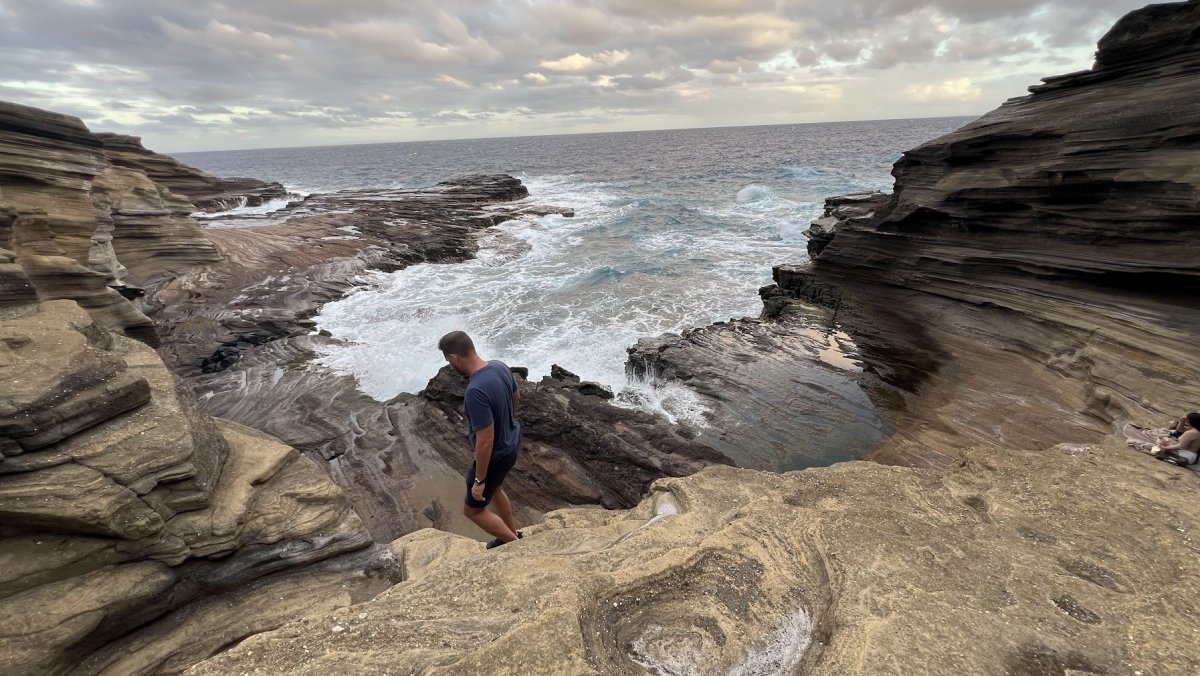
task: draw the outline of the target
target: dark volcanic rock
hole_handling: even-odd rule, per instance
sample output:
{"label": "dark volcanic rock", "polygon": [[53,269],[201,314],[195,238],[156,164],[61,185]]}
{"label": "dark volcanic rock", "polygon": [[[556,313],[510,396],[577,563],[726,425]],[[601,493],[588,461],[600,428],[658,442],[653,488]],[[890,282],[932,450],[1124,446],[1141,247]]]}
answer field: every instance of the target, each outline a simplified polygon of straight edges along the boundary
{"label": "dark volcanic rock", "polygon": [[879,443],[882,425],[867,392],[886,387],[862,372],[853,342],[832,323],[831,314],[814,307],[800,307],[789,297],[772,318],[737,320],[640,341],[628,351],[627,369],[633,376],[682,383],[698,395],[705,408],[706,426],[700,430],[698,440],[724,453],[740,467],[785,471],[867,456]]}
{"label": "dark volcanic rock", "polygon": [[206,233],[225,260],[219,265],[197,267],[161,285],[151,285],[141,304],[153,315],[164,338],[166,360],[178,373],[215,372],[229,368],[249,349],[283,338],[304,335],[312,330],[311,318],[324,303],[340,298],[358,284],[358,275],[368,270],[392,271],[420,262],[456,262],[475,255],[477,231],[514,218],[519,206],[507,204],[529,195],[520,181],[512,177],[473,175],[416,190],[365,190],[313,195],[278,212],[279,223],[248,228],[211,228]]}
{"label": "dark volcanic rock", "polygon": [[827,198],[822,217],[812,223],[809,229],[804,233],[808,241],[807,249],[810,257],[817,257],[824,247],[832,240],[836,230],[848,223],[862,223],[870,220],[876,210],[890,202],[891,196],[881,192],[874,191]]}
{"label": "dark volcanic rock", "polygon": [[[639,411],[614,407],[602,398],[550,378],[538,384],[522,383],[519,412],[524,448],[521,462],[511,475],[512,493],[527,500],[532,507],[544,511],[572,504],[599,504],[608,508],[627,507],[636,504],[652,481],[665,476],[687,476],[711,464],[729,464],[729,460],[714,450],[697,443],[659,417]],[[441,442],[441,452],[455,465],[465,470],[471,459],[469,445],[464,443],[465,421],[462,410],[466,379],[445,366],[421,394],[444,414],[444,433],[430,438]],[[423,426],[421,434],[429,434],[430,427]]]}

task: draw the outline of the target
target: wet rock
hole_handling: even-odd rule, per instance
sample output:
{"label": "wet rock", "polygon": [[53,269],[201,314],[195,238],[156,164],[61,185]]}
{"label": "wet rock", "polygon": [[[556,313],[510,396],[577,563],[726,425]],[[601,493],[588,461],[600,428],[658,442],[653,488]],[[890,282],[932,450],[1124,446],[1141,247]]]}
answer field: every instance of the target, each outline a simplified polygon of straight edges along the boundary
{"label": "wet rock", "polygon": [[584,395],[597,397],[608,400],[614,399],[615,396],[610,388],[594,382],[583,381],[575,374],[555,364],[551,368],[551,372],[548,378],[544,378],[541,384],[545,386],[557,386],[562,388],[573,389]]}
{"label": "wet rock", "polygon": [[698,440],[726,455],[741,467],[784,471],[866,456],[879,444],[883,425],[869,396],[870,389],[885,386],[863,375],[854,343],[832,323],[830,315],[813,306],[799,310],[790,298],[775,319],[743,319],[642,340],[628,350],[627,371],[633,376],[656,382],[680,382],[696,394],[705,408],[705,426],[699,430]]}

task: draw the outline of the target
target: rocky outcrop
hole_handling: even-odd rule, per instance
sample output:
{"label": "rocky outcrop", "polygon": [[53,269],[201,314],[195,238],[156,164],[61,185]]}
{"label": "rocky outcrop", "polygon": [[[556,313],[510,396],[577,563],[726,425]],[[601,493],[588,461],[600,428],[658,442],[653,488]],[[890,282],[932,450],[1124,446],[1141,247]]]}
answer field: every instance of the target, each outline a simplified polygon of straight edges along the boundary
{"label": "rocky outcrop", "polygon": [[832,323],[832,313],[821,308],[799,304],[789,298],[774,317],[730,321],[659,337],[642,339],[628,350],[627,370],[635,377],[682,383],[698,396],[704,407],[705,426],[698,431],[698,440],[728,456],[740,467],[784,471],[866,457],[878,446],[884,425],[871,399],[886,396],[888,387],[864,372],[852,340]]}
{"label": "rocky outcrop", "polygon": [[235,364],[246,350],[276,340],[310,334],[312,327],[311,317],[327,302],[340,298],[358,285],[360,274],[369,270],[392,271],[418,262],[447,262],[464,260],[474,254],[476,232],[514,217],[504,204],[529,195],[519,180],[505,176],[467,176],[423,190],[355,191],[310,196],[277,213],[277,223],[249,228],[213,228],[206,233],[224,259],[220,265],[198,267],[150,289],[143,302],[156,319],[164,339],[166,360],[182,375],[222,371]]}
{"label": "rocky outcrop", "polygon": [[[236,586],[262,576],[367,546],[370,538],[340,492],[310,460],[265,433],[201,414],[186,392],[182,393],[156,353],[144,343],[105,331],[74,301],[59,300],[6,308],[0,322],[0,377],[6,385],[0,396],[0,618],[0,669],[7,673],[61,673],[79,665],[91,652],[198,596]],[[197,636],[200,658],[221,645]]]}
{"label": "rocky outcrop", "polygon": [[[857,462],[781,475],[730,468],[710,468],[688,478],[659,480],[639,507],[628,511],[568,510],[551,513],[521,540],[492,551],[445,556],[419,579],[401,584],[340,616],[306,620],[249,639],[188,673],[199,675],[249,672],[343,672],[555,674],[637,673],[830,674],[958,673],[1059,674],[1195,673],[1200,657],[1192,644],[1197,580],[1184,572],[1196,557],[1190,536],[1200,525],[1191,506],[1200,496],[1200,485],[1148,457],[1106,447],[1071,447],[1047,451],[971,452],[952,470],[932,471]],[[450,546],[462,540],[448,534],[432,535]]]}
{"label": "rocky outcrop", "polygon": [[[864,372],[853,380],[876,403],[885,437],[871,457],[887,462],[934,466],[952,465],[962,447],[1039,448],[1070,440],[1099,440],[1127,421],[1158,422],[1195,408],[1200,386],[1193,373],[1200,318],[1191,308],[1200,285],[1200,261],[1184,244],[1195,230],[1200,178],[1194,158],[1200,147],[1200,2],[1153,5],[1128,15],[1101,40],[1094,69],[1053,79],[959,130],[907,152],[895,166],[895,194],[830,198],[824,216],[808,231],[812,264],[780,265],[764,295],[766,323],[738,322],[638,347],[631,366],[647,351],[659,355],[657,370],[707,394],[717,434],[748,414],[742,408],[771,410],[771,403],[801,411],[840,412],[844,394],[802,393],[784,405],[794,372],[803,384],[821,386],[802,348],[807,328],[790,318],[793,312],[821,319],[827,333],[843,332]],[[769,401],[745,407],[718,395],[730,373]],[[837,438],[824,452],[865,449]],[[792,437],[803,438],[809,421],[790,421]],[[773,372],[755,365],[783,359]]]}
{"label": "rocky outcrop", "polygon": [[20,274],[7,275],[0,304],[24,303],[34,299],[70,299],[79,302],[106,328],[153,343],[156,339],[152,323],[120,294],[125,270],[113,254],[114,224],[110,213],[98,213],[96,201],[111,204],[112,197],[93,191],[93,184],[109,167],[100,143],[78,119],[0,101],[0,260],[22,269]]}
{"label": "rocky outcrop", "polygon": [[[273,434],[323,464],[346,493],[378,542],[385,542],[428,526],[478,536],[478,529],[462,516],[463,473],[470,460],[461,421],[461,379],[446,371],[432,381],[424,396],[404,395],[383,403],[359,392],[354,377],[337,375],[312,362],[329,337],[313,335],[311,317],[323,304],[350,292],[360,274],[368,270],[394,270],[414,263],[462,261],[474,255],[479,231],[518,216],[565,211],[517,201],[529,195],[521,182],[507,176],[467,176],[420,190],[358,191],[308,197],[276,215],[286,223],[207,231],[225,259],[221,264],[199,267],[148,293],[146,299],[164,337],[163,353],[199,396],[206,411]],[[603,389],[561,372],[539,384],[524,383],[525,455],[507,483],[524,523],[535,522],[544,511],[582,503],[624,508],[635,504],[648,484],[658,477],[687,474],[728,459],[659,419],[607,403]]]}
{"label": "rocky outcrop", "polygon": [[880,452],[880,458],[903,462],[947,462],[954,442],[994,447],[1043,445],[1072,438],[1099,438],[1124,420],[1157,421],[1196,407],[1200,386],[1193,373],[1200,319],[1192,308],[1200,283],[1200,260],[1183,245],[1195,231],[1200,178],[1194,158],[1200,148],[1200,2],[1152,5],[1123,18],[1100,42],[1094,69],[1052,79],[956,132],[911,150],[895,165],[895,196],[870,220],[845,221],[809,269],[782,268],[775,273],[781,288],[799,296],[832,283],[841,294],[839,319],[856,338],[871,369],[909,393],[899,417],[908,419]]}
{"label": "rocky outcrop", "polygon": [[79,119],[0,101],[0,215],[0,240],[0,252],[23,268],[32,291],[12,301],[67,299],[78,301],[105,327],[156,345],[157,339],[152,322],[128,300],[142,295],[142,286],[157,283],[197,264],[216,262],[220,257],[190,214],[194,209],[186,196],[169,191],[135,166],[117,163],[98,135],[90,133]]}
{"label": "rocky outcrop", "polygon": [[113,164],[145,174],[151,181],[191,202],[197,210],[208,212],[222,211],[243,206],[259,206],[269,201],[285,199],[292,195],[278,182],[265,182],[252,178],[220,178],[181,163],[169,156],[153,152],[143,147],[139,137],[100,132],[97,137],[104,146],[107,156]]}
{"label": "rocky outcrop", "polygon": [[886,205],[890,200],[890,195],[877,191],[830,197],[826,199],[823,216],[813,223],[805,233],[808,253],[811,258],[817,257],[828,243],[832,240],[836,230],[842,229],[848,224],[859,224],[868,222],[874,215],[876,210]]}
{"label": "rocky outcrop", "polygon": [[0,106],[0,447],[0,672],[16,674],[176,672],[256,631],[272,628],[305,612],[323,613],[367,598],[403,576],[389,549],[371,546],[369,535],[341,492],[315,462],[263,432],[202,414],[188,388],[181,388],[150,345],[158,341],[152,322],[127,299],[141,290],[129,282],[155,284],[179,269],[220,258],[192,219],[190,202],[149,180],[143,172],[110,163],[100,142],[77,119],[10,104]]}

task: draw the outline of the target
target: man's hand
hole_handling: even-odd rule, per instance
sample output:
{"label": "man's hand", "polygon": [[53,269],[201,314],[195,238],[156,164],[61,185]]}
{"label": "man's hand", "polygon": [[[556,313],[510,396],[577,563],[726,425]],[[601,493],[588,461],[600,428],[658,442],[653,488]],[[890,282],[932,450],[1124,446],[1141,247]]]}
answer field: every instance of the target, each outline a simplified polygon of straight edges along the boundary
{"label": "man's hand", "polygon": [[483,501],[484,495],[485,483],[473,483],[471,490],[472,497],[478,501]]}

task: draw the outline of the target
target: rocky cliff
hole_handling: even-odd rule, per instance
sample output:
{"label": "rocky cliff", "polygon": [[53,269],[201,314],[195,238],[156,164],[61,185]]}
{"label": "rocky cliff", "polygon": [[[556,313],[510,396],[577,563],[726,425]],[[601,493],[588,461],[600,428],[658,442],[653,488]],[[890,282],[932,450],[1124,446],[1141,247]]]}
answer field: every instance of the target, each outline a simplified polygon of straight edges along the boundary
{"label": "rocky cliff", "polygon": [[[896,165],[896,193],[834,200],[814,233],[811,264],[779,266],[761,316],[644,342],[631,352],[631,368],[687,382],[711,404],[712,427],[700,436],[606,405],[603,392],[562,372],[527,387],[531,474],[512,476],[533,517],[563,503],[630,505],[652,480],[646,497],[630,510],[570,509],[549,512],[517,542],[492,551],[451,533],[419,530],[390,543],[319,560],[370,543],[343,496],[309,461],[325,463],[378,539],[427,524],[452,529],[465,456],[456,419],[461,383],[443,371],[423,393],[375,403],[311,362],[323,340],[305,322],[315,307],[347,291],[349,276],[362,270],[470,255],[476,231],[511,214],[518,191],[500,177],[456,182],[406,195],[365,193],[316,198],[288,209],[285,224],[209,233],[221,259],[148,281],[142,305],[164,327],[163,355],[188,386],[178,389],[160,361],[102,306],[90,315],[38,285],[46,257],[114,282],[77,255],[97,237],[79,196],[104,170],[100,147],[76,122],[19,111],[24,137],[0,155],[0,179],[23,144],[37,143],[54,158],[43,177],[10,181],[18,202],[0,211],[10,246],[0,262],[5,390],[0,401],[0,642],[6,671],[178,671],[223,648],[190,673],[908,673],[1103,674],[1196,673],[1197,476],[1125,449],[1110,433],[1125,418],[1153,422],[1196,405],[1197,266],[1184,238],[1195,229],[1200,108],[1200,2],[1150,6],[1123,19],[1102,41],[1094,69],[1052,80],[959,131],[911,151]],[[787,470],[797,454],[817,465],[869,453],[892,464],[849,462],[779,474],[717,465],[676,479],[721,459],[698,440],[747,463]],[[746,435],[747,401],[772,413]],[[206,408],[248,425],[210,419],[192,399],[194,389]],[[293,440],[303,456],[253,427]]]}
{"label": "rocky cliff", "polygon": [[459,538],[431,533],[419,548],[441,540],[422,579],[404,583],[341,616],[306,620],[255,637],[191,670],[197,675],[249,670],[275,672],[776,674],[781,673],[1182,674],[1200,671],[1200,650],[1194,648],[1198,477],[1126,449],[1112,434],[1112,424],[1131,417],[1153,422],[1200,402],[1197,380],[1196,257],[1185,247],[1196,223],[1200,104],[1200,2],[1150,6],[1125,18],[1103,39],[1094,70],[1054,80],[958,132],[911,151],[896,165],[896,193],[833,201],[813,240],[813,264],[777,267],[761,316],[643,342],[631,351],[630,368],[685,382],[706,398],[715,425],[706,438],[762,462],[779,462],[767,433],[741,447],[734,427],[757,404],[783,414],[773,433],[789,441],[836,426],[837,409],[865,397],[881,419],[878,457],[917,468],[856,461],[780,474],[714,466],[687,478],[658,480],[639,507],[626,511],[568,510],[551,513],[522,540],[492,552],[443,556]]}
{"label": "rocky cliff", "polygon": [[[824,216],[809,230],[811,264],[781,265],[775,271],[776,286],[764,290],[766,325],[738,321],[725,330],[705,329],[659,344],[647,341],[632,352],[631,366],[649,360],[668,377],[698,373],[697,390],[721,384],[705,375],[723,370],[749,375],[770,398],[819,415],[787,419],[783,433],[799,440],[825,435],[825,420],[866,395],[883,424],[879,448],[857,447],[888,463],[949,466],[963,447],[1036,448],[1071,440],[1099,440],[1128,420],[1155,424],[1197,407],[1200,391],[1193,369],[1200,318],[1194,311],[1200,261],[1186,246],[1197,230],[1196,206],[1200,201],[1199,129],[1200,125],[1200,2],[1151,5],[1124,18],[1101,40],[1093,70],[1052,78],[958,131],[908,151],[895,166],[895,194],[831,198]],[[830,375],[808,375],[814,360],[790,359],[791,366],[778,364],[779,347],[811,343],[811,326],[793,319],[825,317],[826,333],[845,335],[845,354],[863,367],[852,378],[857,389],[819,387]],[[720,431],[747,414],[740,402],[708,397]],[[747,354],[740,360],[721,359],[729,349]]]}
{"label": "rocky cliff", "polygon": [[[461,261],[474,254],[478,231],[527,214],[570,214],[569,210],[518,202],[529,195],[518,180],[505,176],[469,176],[417,191],[360,191],[297,201],[260,228],[203,230],[190,216],[199,187],[231,186],[146,150],[133,138],[92,134],[77,119],[6,103],[0,110],[0,435],[0,667],[6,673],[173,673],[245,637],[305,614],[330,612],[367,599],[394,582],[420,575],[423,564],[405,559],[413,537],[391,547],[380,544],[427,526],[475,533],[461,514],[462,472],[469,460],[461,429],[462,380],[446,370],[423,393],[381,403],[359,393],[353,378],[330,373],[310,362],[329,337],[313,334],[311,314],[354,288],[361,273],[425,262]],[[578,504],[634,506],[649,483],[662,476],[685,475],[727,459],[653,416],[613,407],[606,392],[559,369],[557,378],[525,385],[526,461],[509,483],[527,524],[551,509]],[[452,545],[446,552],[474,551],[478,546]]]}
{"label": "rocky cliff", "polygon": [[341,615],[324,615],[258,635],[188,672],[192,674],[265,673],[743,674],[1185,674],[1200,670],[1194,635],[1199,587],[1194,576],[1197,482],[1174,468],[1120,448],[1072,447],[1044,451],[969,452],[955,469],[934,471],[856,462],[780,475],[734,468],[710,468],[688,478],[659,480],[636,510],[567,510],[549,514],[520,541],[489,552],[472,551],[458,536],[427,531],[408,549],[407,560],[432,561],[423,578],[401,584]]}
{"label": "rocky cliff", "polygon": [[[182,668],[255,631],[271,628],[305,610],[342,608],[385,587],[380,578],[400,579],[387,550],[369,549],[371,538],[341,492],[311,460],[267,434],[201,413],[188,388],[181,388],[152,347],[158,336],[151,321],[128,300],[142,291],[135,286],[219,257],[197,224],[188,217],[191,203],[136,170],[111,163],[101,142],[76,119],[11,104],[0,106],[0,672],[18,674],[81,672],[141,673]],[[231,604],[249,604],[235,619],[221,611]]]}
{"label": "rocky cliff", "polygon": [[176,194],[186,197],[197,210],[210,212],[221,211],[243,206],[259,206],[270,200],[280,200],[290,196],[287,190],[278,182],[266,182],[252,178],[238,178],[216,177],[180,162],[169,156],[153,152],[145,148],[138,137],[108,133],[99,133],[95,135],[101,141],[112,164],[144,173],[150,180]]}
{"label": "rocky cliff", "polygon": [[895,431],[878,456],[900,462],[947,462],[955,445],[1032,447],[1072,439],[1098,439],[1126,420],[1158,421],[1195,408],[1200,392],[1194,369],[1200,325],[1195,299],[1200,287],[1200,260],[1185,244],[1197,233],[1200,179],[1200,2],[1150,5],[1122,19],[1102,38],[1092,70],[1053,78],[958,131],[907,152],[895,166],[896,192],[871,220],[846,221],[807,269],[777,269],[779,287],[803,298],[829,284],[838,288],[838,319],[856,337],[868,363],[906,395]]}

